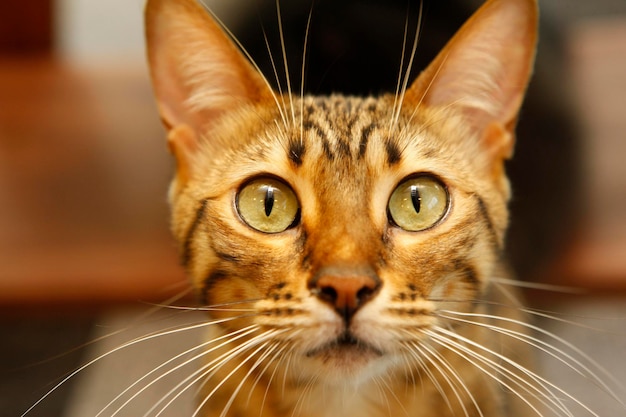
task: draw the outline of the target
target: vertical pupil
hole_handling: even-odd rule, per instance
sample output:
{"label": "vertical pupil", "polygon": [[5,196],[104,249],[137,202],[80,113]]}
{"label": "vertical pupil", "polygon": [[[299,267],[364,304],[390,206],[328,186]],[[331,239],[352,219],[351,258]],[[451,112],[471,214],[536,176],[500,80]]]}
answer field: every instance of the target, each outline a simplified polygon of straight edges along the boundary
{"label": "vertical pupil", "polygon": [[416,212],[416,213],[420,213],[421,205],[421,198],[419,193],[418,188],[416,185],[412,185],[410,189],[411,199],[414,208]]}
{"label": "vertical pupil", "polygon": [[266,217],[269,217],[272,211],[274,204],[275,201],[274,196],[274,188],[270,185],[268,185],[267,188],[264,203],[264,205]]}

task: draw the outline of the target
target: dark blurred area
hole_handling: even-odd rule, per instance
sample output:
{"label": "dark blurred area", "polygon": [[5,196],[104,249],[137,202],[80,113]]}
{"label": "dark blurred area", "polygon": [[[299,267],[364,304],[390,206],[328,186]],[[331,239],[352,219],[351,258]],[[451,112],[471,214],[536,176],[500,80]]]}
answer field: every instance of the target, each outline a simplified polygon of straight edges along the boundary
{"label": "dark blurred area", "polygon": [[53,23],[51,17],[53,13],[53,0],[31,0],[27,2],[11,0],[5,0],[0,5],[0,15],[3,16],[0,27],[0,53],[4,56],[11,55],[16,56],[39,55],[46,55],[50,53],[53,47]]}
{"label": "dark blurred area", "polygon": [[[167,187],[172,168],[144,66],[111,57],[87,64],[66,59],[59,49],[58,0],[3,0],[0,4],[0,324],[5,342],[0,345],[0,416],[17,416],[78,364],[84,351],[72,349],[88,341],[98,317],[109,309],[124,303],[159,302],[188,288],[168,228]],[[626,152],[623,97],[626,92],[626,22],[624,1],[603,0],[599,2],[546,0],[537,68],[520,121],[516,155],[509,168],[515,190],[509,250],[513,265],[523,279],[580,286],[611,293],[626,290],[626,174],[622,159]],[[419,2],[402,0],[329,1],[317,0],[313,9],[306,74],[306,90],[315,93],[338,91],[354,95],[395,90],[405,26],[416,28]],[[224,1],[225,19],[267,73],[269,64],[262,29],[266,32],[275,57],[279,57],[274,0],[259,0],[246,10]],[[432,0],[424,3],[424,20],[413,76],[423,68],[480,2],[460,0],[452,3]],[[309,1],[282,1],[282,13],[293,80],[299,80]],[[70,386],[47,400],[45,406],[28,415],[49,417],[62,416]],[[114,22],[104,21],[104,26],[116,31]]]}

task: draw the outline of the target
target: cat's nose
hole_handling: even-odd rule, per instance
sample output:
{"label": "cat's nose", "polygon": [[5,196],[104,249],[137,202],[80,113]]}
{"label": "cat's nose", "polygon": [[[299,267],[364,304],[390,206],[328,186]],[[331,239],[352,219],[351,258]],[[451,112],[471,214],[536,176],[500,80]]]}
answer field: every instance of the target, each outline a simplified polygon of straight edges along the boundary
{"label": "cat's nose", "polygon": [[321,300],[331,305],[345,320],[347,324],[358,309],[375,296],[381,286],[381,282],[377,275],[372,271],[362,271],[336,270],[332,270],[320,271],[310,285],[311,291]]}

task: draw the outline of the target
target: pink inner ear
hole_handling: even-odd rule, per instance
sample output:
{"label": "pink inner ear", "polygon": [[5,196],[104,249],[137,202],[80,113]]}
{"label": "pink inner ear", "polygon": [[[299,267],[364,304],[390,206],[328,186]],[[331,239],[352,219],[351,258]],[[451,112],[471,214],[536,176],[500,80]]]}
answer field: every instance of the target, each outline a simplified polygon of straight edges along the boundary
{"label": "pink inner ear", "polygon": [[146,31],[149,61],[152,79],[162,119],[168,129],[185,123],[194,129],[199,137],[225,112],[242,104],[260,101],[271,93],[264,80],[252,67],[218,25],[195,0],[149,0],[146,9]]}
{"label": "pink inner ear", "polygon": [[415,83],[410,93],[417,96],[419,100],[432,106],[452,106],[460,109],[474,128],[483,131],[489,123],[497,122],[508,128],[513,127],[530,75],[535,51],[537,18],[536,6],[532,0],[491,0],[484,5],[461,29]]}

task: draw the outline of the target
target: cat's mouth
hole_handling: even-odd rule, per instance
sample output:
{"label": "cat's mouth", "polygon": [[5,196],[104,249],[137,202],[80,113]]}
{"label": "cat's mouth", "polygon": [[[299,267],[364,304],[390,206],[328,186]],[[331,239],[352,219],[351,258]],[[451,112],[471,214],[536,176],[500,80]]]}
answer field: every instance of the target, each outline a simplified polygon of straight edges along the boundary
{"label": "cat's mouth", "polygon": [[306,353],[306,357],[321,357],[327,360],[333,359],[340,360],[371,359],[383,356],[384,352],[379,349],[360,339],[353,335],[350,331],[346,330],[339,336],[335,339],[319,347],[312,349]]}

